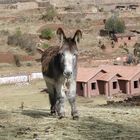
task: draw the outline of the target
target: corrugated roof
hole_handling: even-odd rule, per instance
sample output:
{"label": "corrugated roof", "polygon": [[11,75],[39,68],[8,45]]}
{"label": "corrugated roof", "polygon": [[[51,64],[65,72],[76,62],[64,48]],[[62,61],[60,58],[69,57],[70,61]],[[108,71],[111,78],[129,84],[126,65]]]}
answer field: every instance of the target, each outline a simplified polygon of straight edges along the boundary
{"label": "corrugated roof", "polygon": [[85,68],[79,67],[78,70],[77,77],[77,81],[80,82],[86,82],[95,76],[101,71],[103,70],[99,68]]}

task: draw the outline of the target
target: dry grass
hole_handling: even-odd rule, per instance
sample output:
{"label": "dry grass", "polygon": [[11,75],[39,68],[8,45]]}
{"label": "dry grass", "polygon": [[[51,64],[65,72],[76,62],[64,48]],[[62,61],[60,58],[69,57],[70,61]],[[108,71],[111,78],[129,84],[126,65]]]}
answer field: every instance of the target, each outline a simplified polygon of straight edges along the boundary
{"label": "dry grass", "polygon": [[[80,113],[80,119],[77,121],[72,120],[70,113],[70,108],[67,102],[66,105],[66,118],[58,121],[58,118],[49,115],[49,111],[48,94],[41,94],[40,90],[45,87],[44,81],[35,81],[29,85],[17,86],[13,85],[7,85],[9,86],[4,85],[0,87],[0,140],[30,140],[36,138],[43,140],[49,139],[50,140],[123,140],[136,140],[140,139],[140,109],[135,107],[109,106],[99,106],[107,103],[105,97],[98,97],[89,99],[80,97],[79,96],[77,102]],[[23,105],[23,111],[21,108]]]}
{"label": "dry grass", "polygon": [[[66,102],[66,118],[61,120],[57,120],[59,118],[50,116],[49,109],[48,94],[41,94],[40,90],[45,87],[44,81],[36,81],[28,85],[6,85],[0,86],[0,140],[31,140],[35,139],[44,140],[140,140],[140,108],[136,107],[125,107],[120,105],[114,106],[105,106],[102,104],[106,104],[106,99],[103,97],[98,97],[90,99],[79,97],[78,98],[77,102],[80,114],[80,118],[78,121],[74,121],[70,115],[70,106]],[[1,11],[0,9],[0,16],[5,18],[0,20],[0,30],[7,30],[11,33],[15,32],[16,28],[20,28],[23,33],[31,33],[35,34],[45,23],[38,20],[40,16],[39,11],[26,11],[21,12],[17,11],[7,11],[9,10]],[[85,54],[90,55],[90,53],[95,56],[101,58],[103,57],[103,53],[96,47],[98,42],[96,36],[98,35],[97,31],[99,30],[97,26],[93,27],[89,30],[93,31],[90,33],[84,29],[83,38],[80,45]],[[25,66],[18,68],[7,65],[4,67],[0,66],[0,74],[10,73],[25,72],[40,71],[41,69],[40,65],[34,65],[30,67]],[[10,47],[5,44],[6,40],[5,38],[1,38],[0,50],[4,52],[7,51],[26,53],[16,48]],[[114,52],[116,53],[111,55],[114,56],[119,55],[121,52]],[[6,19],[5,17],[11,17]],[[18,19],[14,19],[15,16]],[[90,52],[86,51],[90,49]]]}

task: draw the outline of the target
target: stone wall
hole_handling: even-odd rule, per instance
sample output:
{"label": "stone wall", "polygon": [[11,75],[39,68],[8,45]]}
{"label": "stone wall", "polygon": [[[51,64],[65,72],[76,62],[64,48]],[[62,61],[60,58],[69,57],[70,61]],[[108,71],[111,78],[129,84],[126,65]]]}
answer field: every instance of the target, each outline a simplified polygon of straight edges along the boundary
{"label": "stone wall", "polygon": [[108,5],[114,4],[118,4],[133,3],[139,3],[140,5],[140,0],[113,0],[115,1],[109,0],[0,0],[0,4],[10,4],[20,2],[33,2],[37,1],[48,2],[48,1],[55,6],[65,7],[66,6],[73,4],[92,4],[99,5],[110,4]]}
{"label": "stone wall", "polygon": [[25,10],[30,9],[34,9],[38,8],[38,4],[35,2],[27,2],[21,3],[23,2],[18,2],[16,5],[18,10]]}
{"label": "stone wall", "polygon": [[119,4],[134,3],[139,3],[140,5],[140,0],[50,0],[50,3],[56,6],[61,6],[59,7],[63,6],[61,7],[66,6],[67,6],[71,4],[93,4],[97,5],[110,4],[108,5],[115,4]]}
{"label": "stone wall", "polygon": [[19,2],[27,2],[36,1],[34,0],[0,0],[0,4],[11,4]]}

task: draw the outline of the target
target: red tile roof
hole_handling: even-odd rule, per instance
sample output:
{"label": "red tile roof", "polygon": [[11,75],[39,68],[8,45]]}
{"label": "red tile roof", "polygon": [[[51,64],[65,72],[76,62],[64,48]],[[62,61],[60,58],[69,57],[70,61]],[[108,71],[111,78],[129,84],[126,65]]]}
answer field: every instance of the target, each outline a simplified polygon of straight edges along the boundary
{"label": "red tile roof", "polygon": [[120,74],[112,73],[106,73],[104,74],[97,79],[97,80],[104,81],[110,81],[114,76],[121,77],[121,75]]}
{"label": "red tile roof", "polygon": [[96,80],[108,81],[112,79],[114,76],[118,76],[118,79],[123,80],[130,80],[139,73],[140,73],[140,66],[123,66],[107,65],[103,65],[96,68],[83,68],[79,67],[78,69],[77,80],[79,82],[86,82],[90,80],[91,78],[95,77],[98,73],[102,71],[106,73],[103,73],[103,75],[101,75],[97,77],[96,76]]}
{"label": "red tile roof", "polygon": [[103,70],[99,68],[85,68],[79,67],[78,70],[77,77],[77,81],[80,82],[86,82],[95,76],[101,71]]}
{"label": "red tile roof", "polygon": [[109,73],[115,72],[123,76],[118,79],[126,80],[130,80],[139,73],[140,73],[140,67],[138,66],[121,66],[107,65],[104,65],[100,66],[100,68],[108,72]]}

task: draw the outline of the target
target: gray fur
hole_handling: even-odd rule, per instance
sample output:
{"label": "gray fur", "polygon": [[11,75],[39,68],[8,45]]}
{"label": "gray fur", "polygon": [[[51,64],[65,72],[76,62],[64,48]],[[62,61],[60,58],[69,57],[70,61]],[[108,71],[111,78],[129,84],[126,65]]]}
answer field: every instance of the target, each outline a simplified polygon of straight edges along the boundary
{"label": "gray fur", "polygon": [[[42,61],[42,71],[46,85],[48,89],[47,90],[49,94],[49,96],[51,107],[51,112],[52,114],[56,114],[56,112],[59,116],[59,118],[63,118],[65,116],[65,112],[64,107],[65,99],[67,98],[71,106],[71,114],[73,117],[73,119],[75,119],[79,117],[76,105],[76,86],[77,66],[77,52],[78,54],[77,44],[80,40],[82,36],[82,34],[80,30],[77,30],[73,38],[67,38],[64,33],[64,32],[60,27],[57,31],[57,34],[60,41],[59,49],[54,47],[56,50],[47,50],[43,53],[41,61]],[[48,54],[52,54],[53,54],[53,58],[51,55],[48,63]],[[55,52],[56,54],[53,53]]]}

